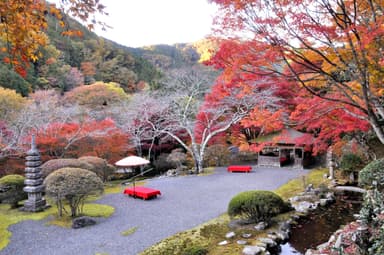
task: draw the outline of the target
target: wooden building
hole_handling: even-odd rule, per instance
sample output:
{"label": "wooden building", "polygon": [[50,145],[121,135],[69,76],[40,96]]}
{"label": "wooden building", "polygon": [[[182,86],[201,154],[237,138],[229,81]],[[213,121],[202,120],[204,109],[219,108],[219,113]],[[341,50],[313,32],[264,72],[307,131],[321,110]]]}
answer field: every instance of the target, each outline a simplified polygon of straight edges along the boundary
{"label": "wooden building", "polygon": [[310,150],[312,141],[312,136],[309,134],[300,132],[291,128],[287,128],[280,131],[260,137],[256,139],[256,143],[263,146],[263,149],[259,151],[258,156],[258,166],[264,166],[281,167],[288,166],[294,168],[298,168],[303,169],[303,162],[306,155],[305,151]]}

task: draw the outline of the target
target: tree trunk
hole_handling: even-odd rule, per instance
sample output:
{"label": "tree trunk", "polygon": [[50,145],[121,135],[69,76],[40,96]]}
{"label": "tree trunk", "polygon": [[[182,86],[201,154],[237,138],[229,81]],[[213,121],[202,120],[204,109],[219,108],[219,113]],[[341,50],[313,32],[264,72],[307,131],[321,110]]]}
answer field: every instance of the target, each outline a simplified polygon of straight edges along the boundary
{"label": "tree trunk", "polygon": [[370,123],[376,135],[382,144],[384,144],[384,132],[382,126],[380,126],[380,125],[376,119],[371,117],[370,119]]}

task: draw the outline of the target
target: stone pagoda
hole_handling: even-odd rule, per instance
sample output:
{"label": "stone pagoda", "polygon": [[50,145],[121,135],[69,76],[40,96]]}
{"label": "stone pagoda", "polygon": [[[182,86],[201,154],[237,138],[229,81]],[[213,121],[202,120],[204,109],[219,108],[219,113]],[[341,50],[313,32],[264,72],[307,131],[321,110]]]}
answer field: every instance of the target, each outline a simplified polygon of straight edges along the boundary
{"label": "stone pagoda", "polygon": [[31,149],[27,153],[26,159],[25,178],[24,185],[26,186],[22,189],[28,194],[28,199],[24,202],[24,206],[20,210],[31,212],[35,212],[42,211],[47,208],[46,202],[42,195],[44,191],[43,179],[41,172],[41,166],[42,162],[41,159],[40,154],[36,147],[34,134],[31,142]]}

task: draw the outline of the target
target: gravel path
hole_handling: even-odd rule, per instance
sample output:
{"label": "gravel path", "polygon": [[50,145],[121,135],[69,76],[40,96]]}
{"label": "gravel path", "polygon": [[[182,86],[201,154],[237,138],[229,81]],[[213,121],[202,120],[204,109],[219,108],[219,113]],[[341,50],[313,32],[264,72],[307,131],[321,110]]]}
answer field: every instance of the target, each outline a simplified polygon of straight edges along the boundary
{"label": "gravel path", "polygon": [[[12,235],[10,244],[0,252],[0,255],[92,255],[100,254],[117,255],[135,255],[161,240],[178,232],[189,229],[218,216],[225,212],[230,199],[239,192],[249,190],[272,190],[292,179],[308,172],[303,170],[263,168],[256,168],[250,173],[227,173],[225,168],[217,168],[215,174],[206,176],[192,176],[157,178],[148,181],[145,186],[161,190],[162,195],[155,199],[147,200],[136,199],[119,194],[111,194],[105,196],[97,202],[115,207],[115,213],[107,219],[98,219],[98,225],[77,230],[45,225],[45,221],[24,221],[10,227]],[[133,227],[137,227],[136,232],[124,237],[121,233]]]}

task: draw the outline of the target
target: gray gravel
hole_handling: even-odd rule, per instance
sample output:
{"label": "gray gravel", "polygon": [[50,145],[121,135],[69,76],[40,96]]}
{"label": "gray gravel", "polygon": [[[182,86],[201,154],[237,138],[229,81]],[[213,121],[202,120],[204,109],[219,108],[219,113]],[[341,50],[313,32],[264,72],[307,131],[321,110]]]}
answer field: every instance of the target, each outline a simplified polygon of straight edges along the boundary
{"label": "gray gravel", "polygon": [[[265,168],[256,168],[250,173],[228,173],[225,168],[217,168],[215,174],[206,176],[191,176],[160,178],[155,178],[147,182],[145,186],[161,190],[162,195],[155,199],[149,200],[136,199],[120,194],[113,194],[107,195],[97,201],[102,204],[107,204],[115,207],[115,213],[107,219],[98,219],[98,223],[94,226],[81,229],[68,229],[46,225],[46,221],[24,221],[10,227],[12,235],[10,244],[0,252],[0,255],[92,255],[100,254],[117,255],[135,255],[163,239],[178,232],[189,229],[218,216],[225,212],[230,199],[239,192],[249,190],[273,190],[291,179],[306,173],[306,170],[300,170]],[[133,227],[137,227],[136,232],[124,237],[121,233]]]}

